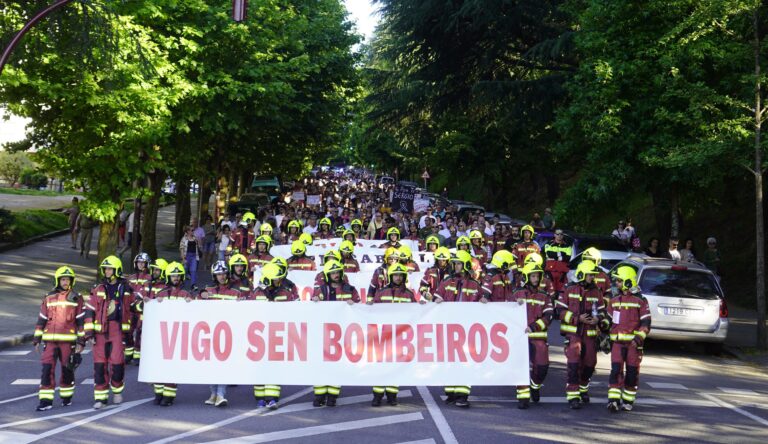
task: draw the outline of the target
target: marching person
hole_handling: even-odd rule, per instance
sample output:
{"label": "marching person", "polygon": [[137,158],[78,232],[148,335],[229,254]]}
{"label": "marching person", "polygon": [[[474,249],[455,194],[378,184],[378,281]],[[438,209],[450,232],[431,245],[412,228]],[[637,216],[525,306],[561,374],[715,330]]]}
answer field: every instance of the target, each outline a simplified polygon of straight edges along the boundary
{"label": "marching person", "polygon": [[350,225],[350,229],[354,232],[356,240],[357,239],[363,239],[364,237],[363,228],[363,224],[361,220],[359,219],[355,219],[351,221]]}
{"label": "marching person", "polygon": [[607,317],[610,323],[610,337],[613,342],[611,353],[611,371],[609,380],[608,403],[607,407],[609,411],[616,412],[620,410],[631,411],[635,402],[639,381],[639,370],[642,359],[644,342],[651,328],[651,315],[647,300],[643,297],[637,284],[637,273],[634,268],[626,265],[621,265],[611,274],[618,294],[607,301]]}
{"label": "marching person", "polygon": [[263,266],[274,258],[269,252],[272,246],[272,238],[268,235],[262,234],[254,240],[255,244],[252,249],[252,253],[248,258],[249,270],[252,271]]}
{"label": "marching person", "polygon": [[440,238],[436,235],[430,235],[426,238],[425,243],[425,251],[428,252],[435,253],[440,246],[441,246],[440,242]]}
{"label": "marching person", "polygon": [[314,260],[306,255],[307,245],[300,240],[292,242],[291,249],[292,256],[287,259],[288,270],[307,271],[316,271],[316,265]]}
{"label": "marching person", "polygon": [[560,293],[567,282],[567,274],[569,270],[569,263],[573,254],[573,246],[565,240],[564,232],[560,229],[556,229],[554,233],[554,239],[544,245],[544,256],[546,260],[546,266],[545,270],[552,278],[554,286],[556,292]]}
{"label": "marching person", "polygon": [[539,245],[534,241],[535,235],[535,229],[530,225],[525,225],[520,230],[522,236],[521,240],[513,245],[511,251],[516,256],[518,263],[518,267],[523,268],[527,256],[532,253],[540,254],[541,253]]}
{"label": "marching person", "polygon": [[[150,257],[146,252],[141,252],[134,258],[133,265],[134,273],[126,277],[126,278],[134,292],[140,294],[145,284],[150,278],[149,269],[149,265],[151,261]],[[126,332],[124,340],[125,346],[125,364],[129,365],[134,358],[135,350],[135,341],[134,336],[139,323],[139,313],[134,310],[131,323],[131,330]]]}
{"label": "marching person", "polygon": [[168,264],[167,261],[161,258],[157,258],[149,266],[151,272],[150,277],[138,293],[139,296],[134,303],[134,311],[138,314],[138,318],[136,328],[136,332],[135,347],[132,361],[134,365],[139,365],[141,356],[141,340],[143,325],[143,306],[145,301],[153,300],[159,292],[166,287],[164,272],[165,268]]}
{"label": "marching person", "polygon": [[602,255],[598,249],[594,247],[590,247],[585,250],[582,255],[582,260],[588,260],[594,262],[597,267],[597,274],[594,280],[597,286],[601,291],[604,298],[609,298],[611,294],[611,279],[605,272],[600,269]]}
{"label": "marching person", "polygon": [[399,258],[400,262],[408,268],[409,273],[414,272],[419,272],[420,270],[419,266],[413,259],[412,251],[410,247],[406,244],[402,244],[398,250],[399,252]]}
{"label": "marching person", "polygon": [[[552,279],[548,273],[544,272],[539,284],[539,289],[549,295],[554,302],[557,298],[557,294]],[[543,257],[538,253],[530,253],[526,258],[524,262],[524,266],[532,263],[538,267],[543,269],[544,265]],[[522,273],[517,273],[518,285],[516,286],[524,286]]]}
{"label": "marching person", "polygon": [[583,260],[578,265],[575,274],[576,281],[565,286],[556,303],[558,308],[560,321],[560,332],[565,338],[565,352],[567,363],[567,375],[566,396],[570,409],[580,409],[582,404],[588,404],[590,400],[588,391],[591,378],[593,374],[597,363],[598,337],[598,325],[605,317],[605,307],[601,291],[593,282],[598,269],[593,261]]}
{"label": "marching person", "polygon": [[482,297],[487,302],[503,302],[509,300],[514,289],[514,285],[509,276],[510,268],[516,267],[516,260],[513,254],[506,250],[499,250],[494,254],[490,264],[487,268],[487,272],[483,279],[483,283],[482,288],[483,292]]}
{"label": "marching person", "polygon": [[[236,289],[230,287],[229,276],[229,270],[225,261],[216,261],[211,268],[211,274],[213,281],[213,285],[205,288],[200,294],[200,298],[206,300],[239,300],[243,298],[242,293]],[[223,384],[218,384],[214,385],[210,385],[210,397],[203,403],[206,405],[213,405],[217,407],[222,407],[227,406],[226,391],[227,385]]]}
{"label": "marching person", "polygon": [[[387,269],[388,283],[383,289],[377,290],[374,297],[369,297],[366,302],[369,306],[375,303],[410,303],[417,302],[418,299],[415,293],[407,287],[407,277],[408,271],[406,267],[399,263],[394,263]],[[397,396],[399,390],[399,386],[375,386],[373,389],[373,395],[372,406],[377,407],[381,406],[384,395],[386,392],[387,403],[392,406],[398,405]],[[427,302],[423,298],[418,301],[421,305]]]}
{"label": "marching person", "polygon": [[382,265],[376,268],[372,276],[371,281],[367,295],[367,300],[372,299],[377,291],[386,287],[389,282],[388,273],[390,267],[399,260],[399,252],[394,247],[390,247],[385,252]]}
{"label": "marching person", "polygon": [[474,257],[478,259],[483,267],[487,264],[489,260],[489,256],[488,251],[485,245],[485,235],[481,231],[477,230],[472,230],[469,234],[471,245],[471,251]]}
{"label": "marching person", "polygon": [[83,327],[85,314],[83,297],[73,289],[76,278],[74,271],[69,266],[61,266],[54,273],[54,288],[45,296],[41,305],[35,329],[33,343],[35,350],[39,352],[39,343],[43,341],[43,349],[41,357],[42,373],[38,395],[39,403],[35,411],[45,411],[51,409],[55,394],[55,373],[57,360],[60,366],[61,374],[59,382],[59,394],[63,406],[71,406],[75,388],[75,370],[82,360],[81,353],[85,344]]}
{"label": "marching person", "polygon": [[379,248],[389,248],[391,247],[397,249],[401,246],[400,240],[401,238],[401,234],[399,229],[395,227],[388,228],[386,235],[388,241],[383,244],[379,245],[378,249]]}
{"label": "marching person", "polygon": [[[156,302],[161,304],[165,299],[172,300],[184,300],[190,303],[194,298],[192,294],[182,288],[186,273],[183,265],[178,262],[170,262],[165,269],[166,283],[166,288],[157,293]],[[173,405],[177,394],[177,389],[178,385],[174,383],[154,383],[154,389],[155,397],[154,404],[166,407]]]}
{"label": "marching person", "polygon": [[[479,300],[482,290],[480,283],[472,278],[472,257],[467,251],[459,250],[455,254],[451,259],[453,275],[447,279],[443,280],[435,292],[433,298],[434,302],[439,303],[444,301],[449,302],[474,302]],[[447,386],[444,389],[447,396],[446,403],[455,405],[462,408],[469,408],[470,404],[468,398],[470,394],[471,386]]]}
{"label": "marching person", "polygon": [[297,220],[292,220],[288,222],[287,231],[284,236],[283,243],[287,245],[292,243],[298,240],[301,234],[301,223]]}
{"label": "marching person", "polygon": [[86,304],[84,328],[86,340],[94,339],[93,353],[94,367],[94,409],[101,409],[107,405],[110,388],[113,395],[113,404],[121,404],[123,399],[122,393],[124,389],[125,361],[123,338],[124,333],[130,330],[132,315],[132,308],[135,298],[129,283],[123,277],[122,261],[113,255],[105,258],[100,265],[101,281],[93,287]]}
{"label": "marching person", "polygon": [[253,242],[254,236],[253,229],[256,219],[255,215],[251,212],[246,212],[234,232],[233,237],[235,247],[239,253],[245,255],[249,253],[249,248]]}
{"label": "marching person", "polygon": [[340,245],[339,250],[341,254],[345,273],[356,273],[360,271],[360,267],[359,262],[355,259],[354,254],[355,247],[354,243],[348,240],[344,240]]}
{"label": "marching person", "polygon": [[[344,266],[338,261],[332,259],[325,263],[323,271],[324,277],[323,283],[315,287],[312,299],[314,302],[325,301],[345,301],[350,305],[360,302],[360,297],[356,289],[344,281]],[[336,406],[337,399],[340,395],[341,386],[335,386],[326,385],[314,387],[315,398],[313,402],[313,407],[320,407],[324,405],[331,407]]]}
{"label": "marching person", "polygon": [[[299,300],[299,296],[296,289],[295,285],[287,285],[285,281],[286,271],[276,264],[268,264],[263,267],[261,281],[262,286],[259,286],[250,293],[249,300],[267,302],[290,302]],[[277,409],[282,387],[278,385],[263,384],[261,385],[254,385],[254,396],[256,400],[258,408],[268,407],[271,411]]]}
{"label": "marching person", "polygon": [[317,239],[327,240],[335,237],[335,235],[331,229],[332,227],[332,223],[330,219],[324,216],[319,222],[319,229],[314,233],[314,237]]}
{"label": "marching person", "polygon": [[[341,262],[342,258],[340,251],[330,249],[326,252],[323,257],[323,264],[333,261]],[[315,277],[314,284],[314,288],[317,288],[321,285],[326,281],[325,272],[324,267]],[[344,282],[347,283],[348,281],[344,275]]]}
{"label": "marching person", "polygon": [[433,295],[442,281],[448,277],[451,273],[448,264],[451,258],[450,251],[445,247],[441,247],[434,253],[435,265],[426,270],[422,279],[419,290],[422,297],[429,301],[433,300]]}
{"label": "marching person", "polygon": [[351,242],[354,246],[357,242],[357,238],[358,239],[357,235],[354,230],[349,229],[345,229],[340,237],[344,240]]}
{"label": "marching person", "polygon": [[536,403],[540,400],[540,390],[548,372],[549,362],[547,336],[547,329],[553,316],[553,309],[550,297],[540,289],[539,285],[543,275],[543,271],[541,267],[533,262],[523,266],[522,275],[523,286],[512,294],[511,301],[526,304],[527,318],[528,325],[525,330],[529,339],[530,385],[517,386],[518,409],[528,409],[531,400]]}
{"label": "marching person", "polygon": [[229,260],[228,264],[230,272],[230,286],[244,294],[250,293],[251,289],[251,286],[248,267],[248,262],[246,258],[243,254],[234,254]]}

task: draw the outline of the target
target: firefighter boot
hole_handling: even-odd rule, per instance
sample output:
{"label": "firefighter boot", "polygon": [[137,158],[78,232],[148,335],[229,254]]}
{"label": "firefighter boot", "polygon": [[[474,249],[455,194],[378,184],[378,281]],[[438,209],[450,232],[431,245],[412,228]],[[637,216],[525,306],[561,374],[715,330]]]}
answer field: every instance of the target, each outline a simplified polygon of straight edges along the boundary
{"label": "firefighter boot", "polygon": [[540,389],[531,388],[531,398],[530,398],[534,403],[538,403],[540,400]]}
{"label": "firefighter boot", "polygon": [[160,401],[160,406],[164,406],[165,407],[173,405],[174,401],[174,398],[172,397],[167,396],[163,396],[161,402]]}
{"label": "firefighter boot", "polygon": [[373,407],[377,407],[381,406],[383,397],[383,393],[376,393],[373,395],[373,399],[371,404]]}
{"label": "firefighter boot", "polygon": [[529,399],[522,399],[518,400],[518,409],[528,409],[530,405]]}
{"label": "firefighter boot", "polygon": [[468,396],[466,395],[461,395],[456,398],[455,405],[458,407],[464,408],[468,408],[470,407],[470,403],[468,400]]}
{"label": "firefighter boot", "polygon": [[386,395],[387,399],[387,403],[391,406],[396,406],[398,405],[397,394],[395,393],[391,393],[387,392]]}
{"label": "firefighter boot", "polygon": [[46,411],[52,409],[52,401],[47,399],[44,399],[40,400],[39,404],[36,408],[36,411]]}
{"label": "firefighter boot", "polygon": [[328,394],[327,397],[326,405],[329,407],[335,407],[336,405],[338,396],[336,395],[332,395]]}
{"label": "firefighter boot", "polygon": [[326,402],[326,395],[315,395],[315,397],[313,403],[313,407],[322,407]]}
{"label": "firefighter boot", "polygon": [[156,393],[155,395],[154,402],[153,400],[154,405],[160,405],[163,399],[163,397],[162,393]]}
{"label": "firefighter boot", "polygon": [[575,399],[570,399],[568,402],[570,410],[571,409],[572,409],[576,410],[581,409],[581,403],[579,399],[577,398],[573,398]]}
{"label": "firefighter boot", "polygon": [[607,407],[610,412],[615,413],[619,411],[621,407],[619,401],[614,400],[608,402]]}

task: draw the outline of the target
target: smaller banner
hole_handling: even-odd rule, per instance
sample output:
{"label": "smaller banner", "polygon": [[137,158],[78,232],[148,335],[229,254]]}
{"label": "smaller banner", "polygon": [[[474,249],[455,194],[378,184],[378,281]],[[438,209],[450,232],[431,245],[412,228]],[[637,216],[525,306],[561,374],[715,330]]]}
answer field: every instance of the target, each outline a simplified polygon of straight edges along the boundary
{"label": "smaller banner", "polygon": [[315,206],[320,205],[321,197],[321,195],[307,195],[306,198],[306,204],[309,206]]}
{"label": "smaller banner", "polygon": [[305,199],[305,193],[303,192],[294,192],[292,195],[292,200],[295,201],[304,201]]}
{"label": "smaller banner", "polygon": [[428,209],[430,205],[430,200],[428,199],[418,198],[413,201],[414,212],[426,212]]}
{"label": "smaller banner", "polygon": [[410,214],[413,213],[414,207],[415,186],[397,185],[392,195],[392,210],[396,212],[402,212]]}

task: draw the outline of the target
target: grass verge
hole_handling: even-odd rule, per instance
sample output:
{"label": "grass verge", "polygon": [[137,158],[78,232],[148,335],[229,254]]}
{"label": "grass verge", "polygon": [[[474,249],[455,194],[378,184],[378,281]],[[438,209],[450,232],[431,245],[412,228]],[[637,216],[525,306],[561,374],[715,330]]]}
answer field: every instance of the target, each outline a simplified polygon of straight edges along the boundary
{"label": "grass verge", "polygon": [[19,189],[7,187],[0,187],[0,194],[21,195],[46,196],[56,197],[61,196],[68,196],[72,194],[66,193],[60,193],[56,191],[46,190],[24,189]]}
{"label": "grass verge", "polygon": [[60,212],[45,210],[28,210],[17,212],[12,212],[0,209],[0,242],[21,242],[43,234],[68,228],[68,216]]}

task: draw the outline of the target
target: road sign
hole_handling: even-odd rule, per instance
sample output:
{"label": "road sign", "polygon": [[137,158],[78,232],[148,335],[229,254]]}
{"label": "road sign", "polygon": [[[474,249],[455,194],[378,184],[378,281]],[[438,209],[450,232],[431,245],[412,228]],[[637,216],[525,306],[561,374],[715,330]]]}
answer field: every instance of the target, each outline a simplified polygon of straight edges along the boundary
{"label": "road sign", "polygon": [[241,22],[245,20],[248,5],[247,4],[247,0],[233,0],[233,10],[232,17],[235,22]]}
{"label": "road sign", "polygon": [[426,169],[423,174],[421,176],[422,179],[426,180],[430,179],[430,176]]}

